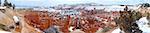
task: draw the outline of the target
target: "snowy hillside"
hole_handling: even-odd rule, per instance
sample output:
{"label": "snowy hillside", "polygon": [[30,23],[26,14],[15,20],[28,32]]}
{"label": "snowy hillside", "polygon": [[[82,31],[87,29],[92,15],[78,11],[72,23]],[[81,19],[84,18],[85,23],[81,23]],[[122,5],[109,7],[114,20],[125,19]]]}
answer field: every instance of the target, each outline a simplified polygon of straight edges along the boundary
{"label": "snowy hillside", "polygon": [[148,25],[148,19],[147,21],[146,17],[141,18],[138,22],[137,20],[137,23],[139,27],[139,30],[140,28],[143,32],[144,33],[150,33],[150,27]]}

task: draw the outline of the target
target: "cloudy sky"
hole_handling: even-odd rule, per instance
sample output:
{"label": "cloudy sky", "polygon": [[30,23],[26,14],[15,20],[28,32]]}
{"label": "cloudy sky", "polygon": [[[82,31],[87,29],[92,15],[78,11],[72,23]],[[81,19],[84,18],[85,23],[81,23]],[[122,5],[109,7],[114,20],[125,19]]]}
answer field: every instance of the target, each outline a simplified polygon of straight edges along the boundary
{"label": "cloudy sky", "polygon": [[[92,3],[105,4],[133,4],[146,3],[150,3],[150,0],[7,0],[9,1],[16,5],[23,6],[21,5],[26,6],[51,6],[61,4],[73,4],[86,3]],[[2,1],[3,1],[4,0],[2,0]]]}

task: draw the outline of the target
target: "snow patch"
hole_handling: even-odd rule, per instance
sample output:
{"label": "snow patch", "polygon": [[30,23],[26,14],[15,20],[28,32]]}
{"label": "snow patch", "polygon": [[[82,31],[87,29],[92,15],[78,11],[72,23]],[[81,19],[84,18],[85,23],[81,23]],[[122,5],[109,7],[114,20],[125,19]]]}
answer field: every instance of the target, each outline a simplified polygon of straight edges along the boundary
{"label": "snow patch", "polygon": [[70,31],[72,32],[74,27],[70,27],[69,30]]}
{"label": "snow patch", "polygon": [[10,33],[12,32],[1,31],[0,32],[1,33]]}
{"label": "snow patch", "polygon": [[20,21],[19,18],[20,17],[14,16],[13,17],[14,21],[16,22]]}
{"label": "snow patch", "polygon": [[120,33],[120,32],[124,33],[123,30],[122,32],[120,28],[118,28],[113,31],[111,32],[114,33]]}
{"label": "snow patch", "polygon": [[150,33],[150,26],[149,28],[147,23],[149,22],[146,17],[143,17],[136,22],[138,24],[139,28],[140,29],[144,32],[142,33]]}

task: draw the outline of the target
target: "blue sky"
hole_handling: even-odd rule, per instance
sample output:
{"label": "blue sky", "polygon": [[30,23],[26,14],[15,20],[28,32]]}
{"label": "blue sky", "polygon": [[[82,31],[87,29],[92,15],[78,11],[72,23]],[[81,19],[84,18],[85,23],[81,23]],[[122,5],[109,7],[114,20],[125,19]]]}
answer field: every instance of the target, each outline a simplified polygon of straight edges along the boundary
{"label": "blue sky", "polygon": [[86,3],[92,3],[105,4],[133,4],[146,3],[150,3],[150,0],[7,0],[9,1],[16,5],[21,6],[51,6],[61,4],[73,4]]}

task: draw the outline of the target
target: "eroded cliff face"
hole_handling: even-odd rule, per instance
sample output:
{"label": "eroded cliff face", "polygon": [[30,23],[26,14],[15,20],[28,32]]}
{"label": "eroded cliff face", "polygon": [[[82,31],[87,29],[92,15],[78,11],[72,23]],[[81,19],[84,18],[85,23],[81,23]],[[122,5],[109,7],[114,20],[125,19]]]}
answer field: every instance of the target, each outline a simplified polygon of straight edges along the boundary
{"label": "eroded cliff face", "polygon": [[[42,14],[42,12],[36,13],[36,12],[35,13],[34,12],[30,14],[27,15],[25,15],[25,19],[26,19],[28,25],[29,24],[31,26],[35,28],[37,28],[46,33],[48,32],[51,33],[51,32],[49,32],[49,31],[53,31],[52,29],[55,28],[54,30],[55,32],[56,33],[56,30],[57,32],[61,31],[61,32],[63,32],[63,33],[69,33],[69,27],[71,27],[71,23],[73,23],[72,26],[76,28],[74,28],[75,30],[77,27],[78,29],[81,29],[86,32],[89,33],[91,32],[92,33],[96,32],[96,30],[98,30],[98,28],[96,28],[96,30],[93,31],[94,28],[92,29],[92,26],[90,26],[91,27],[91,29],[88,26],[91,24],[95,24],[94,21],[92,21],[92,19],[88,20],[88,22],[84,22],[84,25],[83,24],[81,24],[81,21],[79,21],[80,20],[80,18],[75,18],[75,20],[73,20],[71,19],[72,17],[69,16],[63,16],[68,18],[61,18],[61,19],[51,19],[52,17],[49,17],[48,15],[45,14]],[[58,30],[56,29],[56,27],[53,26],[59,26]],[[86,24],[89,23],[90,20],[91,23],[90,24]],[[88,26],[84,26],[85,24],[88,25]],[[46,18],[46,17],[48,17]],[[72,21],[74,21],[72,22]],[[42,14],[42,15],[41,14]],[[44,19],[45,18],[45,19]],[[73,22],[74,22],[74,23]]]}
{"label": "eroded cliff face", "polygon": [[[70,30],[74,30],[73,31],[80,29],[79,30],[85,33],[95,33],[99,30],[103,30],[102,31],[101,33],[107,32],[116,27],[117,27],[116,24],[120,27],[121,30],[127,33],[136,33],[136,32],[140,33],[143,31],[139,30],[139,28],[135,22],[137,22],[135,21],[139,19],[143,16],[138,12],[133,11],[129,10],[125,10],[127,11],[113,12],[102,12],[104,13],[100,12],[94,13],[91,15],[85,15],[87,14],[71,16],[72,15],[62,15],[58,13],[53,12],[41,11],[31,11],[25,12],[22,14],[20,15],[23,15],[19,17],[21,17],[19,23],[20,21],[19,25],[18,23],[16,23],[17,25],[13,28],[15,28],[14,30],[19,33],[53,33],[51,32],[56,33],[69,33],[73,32]],[[73,27],[72,29],[68,29],[72,27]],[[115,15],[119,15],[119,17],[117,16]],[[112,19],[115,18],[117,19]],[[119,18],[116,18],[117,17]]]}
{"label": "eroded cliff face", "polygon": [[[88,15],[84,16],[76,15],[75,17],[70,15],[59,15],[59,12],[58,14],[56,13],[52,13],[45,11],[28,11],[30,12],[25,12],[25,14],[21,14],[24,16],[22,17],[21,15],[21,20],[19,21],[20,23],[20,25],[16,26],[15,29],[16,32],[25,33],[70,33],[77,30],[79,30],[84,33],[95,33],[100,29],[104,29],[104,32],[110,31],[109,30],[114,28],[116,27],[115,23],[112,18],[114,17],[112,17],[104,16],[100,14],[92,15]],[[69,28],[73,27],[74,28],[70,29]],[[70,30],[74,30],[72,31]],[[105,30],[106,29],[108,30]]]}

